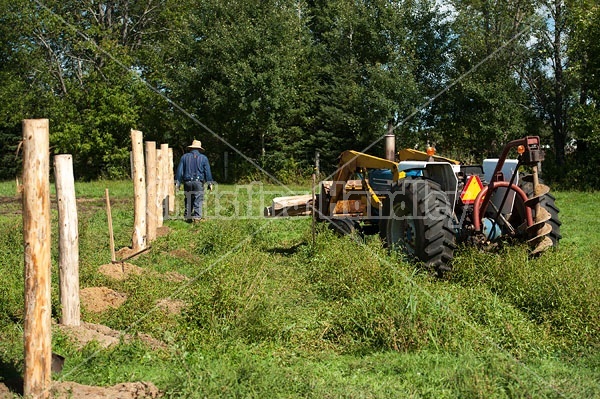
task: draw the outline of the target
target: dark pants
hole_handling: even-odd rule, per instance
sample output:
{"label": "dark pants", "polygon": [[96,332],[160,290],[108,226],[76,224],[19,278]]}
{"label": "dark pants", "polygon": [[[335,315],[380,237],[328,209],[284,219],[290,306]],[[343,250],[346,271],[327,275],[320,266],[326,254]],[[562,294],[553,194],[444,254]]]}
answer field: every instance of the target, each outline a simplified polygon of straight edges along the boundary
{"label": "dark pants", "polygon": [[190,221],[200,219],[202,218],[202,211],[204,196],[204,187],[202,181],[190,181],[184,182],[185,200],[185,216],[186,220]]}

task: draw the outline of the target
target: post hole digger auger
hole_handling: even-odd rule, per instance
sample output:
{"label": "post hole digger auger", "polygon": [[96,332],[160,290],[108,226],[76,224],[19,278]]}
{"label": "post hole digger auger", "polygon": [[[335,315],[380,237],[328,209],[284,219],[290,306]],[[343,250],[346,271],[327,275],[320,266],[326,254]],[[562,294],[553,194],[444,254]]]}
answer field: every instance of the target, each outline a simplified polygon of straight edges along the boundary
{"label": "post hole digger auger", "polygon": [[[543,159],[544,154],[540,147],[539,137],[528,137],[508,143],[495,167],[490,184],[482,189],[476,198],[473,205],[473,219],[475,232],[481,232],[481,217],[486,214],[486,209],[495,191],[504,187],[508,188],[502,197],[502,204],[505,203],[511,189],[519,196],[513,209],[514,217],[512,221],[515,225],[521,222],[517,227],[517,237],[524,238],[532,247],[531,254],[536,255],[557,244],[560,238],[558,214],[558,210],[554,204],[554,199],[549,193],[549,187],[541,183],[538,174],[538,165]],[[504,179],[501,171],[502,167],[511,148],[516,148],[519,155],[517,166],[508,182]],[[515,184],[519,165],[530,166],[533,174],[522,176],[520,185]],[[492,224],[498,224],[498,219],[503,218],[502,213],[497,211]],[[514,227],[509,220],[503,220],[506,225],[514,235]]]}
{"label": "post hole digger auger", "polygon": [[[498,159],[485,159],[482,165],[461,165],[456,161],[435,155],[433,151],[425,153],[412,150],[398,151],[398,162],[353,151],[345,151],[340,155],[339,166],[333,181],[323,181],[314,200],[310,196],[284,197],[273,199],[273,206],[265,210],[266,216],[289,216],[307,213],[314,206],[316,219],[327,223],[339,233],[348,234],[357,231],[367,234],[379,233],[385,245],[392,250],[399,250],[433,268],[440,274],[450,269],[457,243],[464,243],[485,248],[502,240],[514,240],[526,242],[531,246],[531,254],[536,255],[557,244],[560,238],[560,223],[554,198],[538,176],[538,166],[544,156],[538,136],[531,136],[509,142]],[[519,173],[520,167],[529,168],[532,174]],[[510,152],[516,152],[516,159],[508,159]]]}

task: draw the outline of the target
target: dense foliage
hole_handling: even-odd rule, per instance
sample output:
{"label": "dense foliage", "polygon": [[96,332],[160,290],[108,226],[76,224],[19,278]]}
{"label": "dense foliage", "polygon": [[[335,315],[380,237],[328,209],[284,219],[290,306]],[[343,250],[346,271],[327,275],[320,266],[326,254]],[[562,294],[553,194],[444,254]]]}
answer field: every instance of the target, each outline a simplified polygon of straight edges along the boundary
{"label": "dense foliage", "polygon": [[57,1],[0,0],[0,158],[0,178],[13,178],[19,170],[20,121],[25,118],[50,118],[52,151],[73,153],[78,178],[117,177],[128,174],[129,128],[143,130],[146,139],[169,143],[180,152],[193,137],[205,142],[218,179],[221,175],[224,152],[228,151],[235,179],[256,172],[249,159],[271,172],[303,173],[310,169],[317,150],[325,168],[333,166],[339,151],[350,148],[381,154],[381,137],[393,126],[399,146],[423,146],[430,141],[442,152],[470,162],[495,153],[506,140],[527,134],[541,135],[549,146],[548,177],[599,188],[598,176],[591,176],[600,145],[598,103],[599,23],[600,6],[596,1],[530,0],[454,0],[444,3],[433,0],[370,1],[174,0]]}

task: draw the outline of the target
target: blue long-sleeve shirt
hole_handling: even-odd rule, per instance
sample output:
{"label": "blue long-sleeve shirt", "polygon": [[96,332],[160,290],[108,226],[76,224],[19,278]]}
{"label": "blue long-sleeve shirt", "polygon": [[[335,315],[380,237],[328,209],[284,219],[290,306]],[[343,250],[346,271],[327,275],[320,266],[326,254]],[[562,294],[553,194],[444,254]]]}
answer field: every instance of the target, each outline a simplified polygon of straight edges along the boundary
{"label": "blue long-sleeve shirt", "polygon": [[176,174],[176,180],[183,184],[186,181],[193,181],[191,180],[206,182],[211,182],[213,181],[208,158],[197,150],[193,150],[190,152],[186,153],[181,157]]}

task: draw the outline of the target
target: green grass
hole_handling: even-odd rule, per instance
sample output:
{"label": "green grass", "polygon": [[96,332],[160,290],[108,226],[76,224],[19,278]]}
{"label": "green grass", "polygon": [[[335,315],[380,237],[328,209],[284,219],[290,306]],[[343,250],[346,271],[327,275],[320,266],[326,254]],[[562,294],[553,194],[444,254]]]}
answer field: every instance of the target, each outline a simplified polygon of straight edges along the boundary
{"label": "green grass", "polygon": [[[83,319],[123,331],[147,333],[168,345],[165,350],[154,350],[139,340],[102,350],[92,344],[79,351],[63,334],[53,335],[53,350],[67,357],[64,371],[53,378],[95,385],[110,385],[125,381],[150,380],[159,386],[167,397],[387,398],[392,397],[458,398],[553,397],[586,398],[600,397],[600,263],[600,212],[594,193],[559,192],[556,196],[563,225],[560,249],[529,260],[524,247],[516,245],[485,253],[473,248],[461,248],[457,253],[453,273],[443,281],[385,251],[376,236],[360,240],[335,236],[321,225],[313,245],[310,219],[262,219],[262,208],[274,197],[290,193],[276,186],[246,186],[232,195],[233,186],[222,186],[207,195],[208,222],[192,225],[178,219],[165,222],[171,232],[153,242],[151,251],[130,262],[151,272],[119,282],[97,273],[97,267],[110,261],[103,196],[105,186],[111,191],[117,248],[130,245],[133,219],[132,190],[128,182],[78,183],[81,281],[81,287],[106,286],[129,296],[124,306],[101,314],[83,312]],[[21,226],[18,202],[3,203],[0,218],[0,361],[0,381],[12,379],[22,369],[23,269]],[[155,300],[168,297],[183,299],[188,305],[181,315],[171,315],[154,308]],[[53,250],[53,299],[55,318],[58,314],[57,252]],[[0,196],[14,196],[14,182],[0,183]],[[163,275],[173,271],[190,278],[181,282],[168,282]],[[294,187],[293,192],[309,193],[306,187]],[[232,216],[237,212],[251,217],[240,219]],[[178,206],[182,207],[182,194],[177,194]]]}
{"label": "green grass", "polygon": [[557,203],[562,211],[560,215],[563,224],[561,227],[563,238],[561,245],[575,251],[577,255],[585,258],[597,260],[600,256],[600,246],[594,244],[600,242],[600,193],[572,192],[561,192],[556,193]]}

